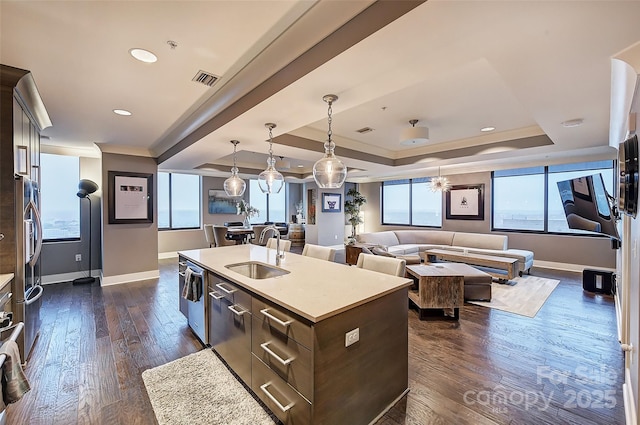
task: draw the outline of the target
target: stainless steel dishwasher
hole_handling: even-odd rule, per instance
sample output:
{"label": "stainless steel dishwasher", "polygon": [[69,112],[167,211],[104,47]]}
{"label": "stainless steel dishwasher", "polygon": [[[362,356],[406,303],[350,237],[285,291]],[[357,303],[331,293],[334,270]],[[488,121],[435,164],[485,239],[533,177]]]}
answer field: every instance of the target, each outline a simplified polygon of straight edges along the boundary
{"label": "stainless steel dishwasher", "polygon": [[207,297],[205,295],[207,287],[207,284],[205,280],[206,274],[202,268],[187,260],[187,268],[190,269],[192,274],[200,276],[202,285],[201,295],[197,301],[188,301],[188,323],[192,330],[204,344],[208,343],[207,339],[208,333],[206,328],[207,324],[205,319],[206,315],[205,313]]}

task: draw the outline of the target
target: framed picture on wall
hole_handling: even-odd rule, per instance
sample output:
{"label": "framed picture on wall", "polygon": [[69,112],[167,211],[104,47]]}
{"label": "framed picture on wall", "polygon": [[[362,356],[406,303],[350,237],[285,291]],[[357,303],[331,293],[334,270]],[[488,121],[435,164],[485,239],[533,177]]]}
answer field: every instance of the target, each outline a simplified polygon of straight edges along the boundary
{"label": "framed picture on wall", "polygon": [[109,224],[153,223],[153,174],[112,171],[108,172],[109,189],[108,193],[109,205]]}
{"label": "framed picture on wall", "polygon": [[237,214],[237,207],[238,199],[235,199],[228,196],[224,190],[220,190],[210,189],[208,192],[208,210],[209,214]]}
{"label": "framed picture on wall", "polygon": [[341,212],[341,194],[335,193],[322,193],[322,212]]}
{"label": "framed picture on wall", "polygon": [[478,184],[476,185],[463,185],[453,186],[446,194],[446,219],[472,220],[484,220],[484,204],[483,200],[484,194],[484,184]]}

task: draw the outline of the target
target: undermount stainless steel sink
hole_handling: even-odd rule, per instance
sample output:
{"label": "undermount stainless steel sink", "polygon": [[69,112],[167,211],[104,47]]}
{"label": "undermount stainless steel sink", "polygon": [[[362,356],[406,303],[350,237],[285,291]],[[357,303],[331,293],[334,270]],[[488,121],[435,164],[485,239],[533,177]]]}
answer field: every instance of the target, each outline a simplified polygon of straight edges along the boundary
{"label": "undermount stainless steel sink", "polygon": [[276,277],[291,273],[289,271],[282,269],[263,263],[255,261],[249,261],[247,262],[237,263],[224,266],[228,269],[253,279],[264,279]]}

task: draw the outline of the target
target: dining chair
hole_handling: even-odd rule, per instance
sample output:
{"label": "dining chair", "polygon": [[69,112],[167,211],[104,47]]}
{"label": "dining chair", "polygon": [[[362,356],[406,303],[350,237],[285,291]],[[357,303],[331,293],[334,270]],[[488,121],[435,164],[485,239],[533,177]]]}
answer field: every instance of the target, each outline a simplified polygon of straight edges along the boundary
{"label": "dining chair", "polygon": [[[281,238],[280,243],[280,248],[282,252],[289,252],[291,247],[291,241],[289,240],[282,240]],[[277,239],[275,238],[269,238],[266,244],[266,248],[275,249],[276,249]]]}
{"label": "dining chair", "polygon": [[254,235],[252,240],[251,241],[252,244],[258,245],[265,246],[268,240],[271,236],[271,232],[267,232],[264,237],[262,243],[260,243],[260,237],[262,233],[263,230],[269,226],[265,225],[252,225],[253,233]]}
{"label": "dining chair", "polygon": [[[240,244],[244,242],[247,236],[245,235],[232,235],[227,237],[230,238],[228,239],[234,240],[236,244]],[[224,226],[229,227],[243,227],[245,223],[236,221],[234,222],[226,222],[225,221]]]}
{"label": "dining chair", "polygon": [[216,246],[215,238],[213,230],[213,225],[211,224],[204,224],[204,228],[205,236],[206,240],[209,245],[210,248]]}
{"label": "dining chair", "polygon": [[336,252],[335,249],[328,247],[310,244],[305,244],[303,250],[302,255],[316,258],[328,261],[334,261]]}
{"label": "dining chair", "polygon": [[358,257],[356,267],[400,277],[405,277],[406,260],[397,258],[374,255],[369,255],[361,253]]}
{"label": "dining chair", "polygon": [[225,226],[214,225],[213,228],[214,236],[217,247],[229,246],[230,245],[235,245],[236,243],[235,241],[226,239],[226,236],[228,228]]}

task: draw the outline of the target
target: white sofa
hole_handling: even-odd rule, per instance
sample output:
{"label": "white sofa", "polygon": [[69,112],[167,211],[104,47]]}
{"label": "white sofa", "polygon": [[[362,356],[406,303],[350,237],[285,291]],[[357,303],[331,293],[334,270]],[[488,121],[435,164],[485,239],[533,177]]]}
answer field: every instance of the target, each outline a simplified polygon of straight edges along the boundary
{"label": "white sofa", "polygon": [[532,267],[535,253],[525,250],[508,248],[508,237],[504,235],[485,234],[430,230],[395,230],[360,234],[355,237],[359,243],[379,245],[385,247],[390,254],[401,255],[415,254],[430,249],[441,249],[461,252],[467,249],[469,253],[483,254],[517,259],[517,269],[520,275]]}

